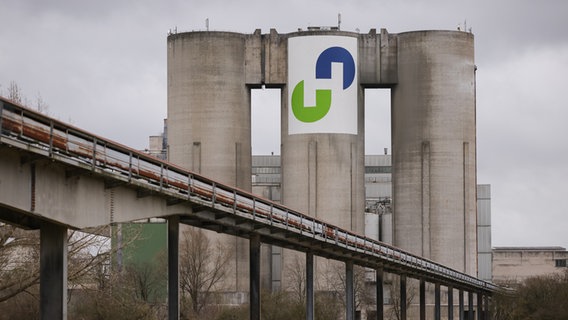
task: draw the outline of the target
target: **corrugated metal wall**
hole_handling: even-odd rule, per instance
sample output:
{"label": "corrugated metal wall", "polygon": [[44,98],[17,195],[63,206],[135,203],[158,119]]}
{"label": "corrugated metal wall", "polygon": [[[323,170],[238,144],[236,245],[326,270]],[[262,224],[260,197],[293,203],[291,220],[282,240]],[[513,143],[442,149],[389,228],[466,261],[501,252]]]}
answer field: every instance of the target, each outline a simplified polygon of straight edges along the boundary
{"label": "corrugated metal wall", "polygon": [[487,281],[492,281],[492,254],[491,231],[491,190],[490,185],[486,184],[481,185],[477,185],[477,221],[478,243],[478,278]]}

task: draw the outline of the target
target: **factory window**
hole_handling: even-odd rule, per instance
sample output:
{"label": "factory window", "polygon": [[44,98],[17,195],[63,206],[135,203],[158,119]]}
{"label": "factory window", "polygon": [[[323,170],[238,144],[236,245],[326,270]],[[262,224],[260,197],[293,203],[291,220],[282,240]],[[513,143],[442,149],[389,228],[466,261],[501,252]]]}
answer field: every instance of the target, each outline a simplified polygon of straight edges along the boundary
{"label": "factory window", "polygon": [[565,259],[557,259],[559,260],[555,260],[555,266],[558,267],[567,267],[567,260]]}
{"label": "factory window", "polygon": [[252,173],[255,174],[279,174],[281,170],[280,171],[280,167],[253,167],[252,169]]}
{"label": "factory window", "polygon": [[365,173],[369,174],[386,173],[391,173],[391,166],[366,166],[365,169]]}

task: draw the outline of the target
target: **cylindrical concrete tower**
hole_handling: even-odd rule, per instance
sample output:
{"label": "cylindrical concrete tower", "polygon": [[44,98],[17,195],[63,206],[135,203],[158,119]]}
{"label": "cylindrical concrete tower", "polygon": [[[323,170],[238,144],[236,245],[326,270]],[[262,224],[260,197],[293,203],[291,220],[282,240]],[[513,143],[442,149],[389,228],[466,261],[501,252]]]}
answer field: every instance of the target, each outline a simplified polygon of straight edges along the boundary
{"label": "cylindrical concrete tower", "polygon": [[392,139],[393,161],[394,245],[472,275],[476,275],[476,137],[474,41],[472,33],[449,31],[419,31],[398,34],[398,83],[392,88]]}
{"label": "cylindrical concrete tower", "polygon": [[215,180],[239,187],[245,190],[251,190],[251,138],[250,93],[243,80],[245,69],[245,34],[221,32],[190,32],[170,35],[168,41],[168,152],[169,160]]}
{"label": "cylindrical concrete tower", "polygon": [[[245,34],[222,32],[189,32],[170,35],[168,39],[168,58],[167,62],[168,82],[168,157],[170,161],[213,179],[246,190],[251,190],[251,137],[250,92],[244,83],[245,63]],[[239,292],[248,291],[249,249],[247,240],[217,233],[208,233],[209,237],[213,237],[232,249],[233,262],[228,269],[226,280],[224,286],[227,290]]]}
{"label": "cylindrical concrete tower", "polygon": [[282,158],[282,198],[285,205],[346,229],[364,233],[364,145],[363,92],[359,85],[358,58],[358,34],[338,31],[295,32],[288,35],[288,79],[287,88],[283,91],[281,124]]}

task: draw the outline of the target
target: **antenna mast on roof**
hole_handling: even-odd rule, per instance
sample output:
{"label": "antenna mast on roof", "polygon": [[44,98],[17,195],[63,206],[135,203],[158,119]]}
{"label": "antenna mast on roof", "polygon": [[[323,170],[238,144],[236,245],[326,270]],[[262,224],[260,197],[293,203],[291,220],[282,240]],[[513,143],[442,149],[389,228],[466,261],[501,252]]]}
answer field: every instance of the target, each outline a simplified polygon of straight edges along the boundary
{"label": "antenna mast on roof", "polygon": [[341,13],[338,13],[338,30],[342,30],[340,29],[341,21]]}

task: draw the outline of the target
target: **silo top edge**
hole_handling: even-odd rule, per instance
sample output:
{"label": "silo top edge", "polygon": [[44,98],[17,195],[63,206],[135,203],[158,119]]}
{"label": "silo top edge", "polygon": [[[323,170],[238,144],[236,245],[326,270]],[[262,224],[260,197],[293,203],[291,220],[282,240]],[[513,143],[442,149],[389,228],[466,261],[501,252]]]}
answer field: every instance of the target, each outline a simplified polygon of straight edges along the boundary
{"label": "silo top edge", "polygon": [[428,34],[447,34],[456,35],[461,34],[468,35],[472,37],[474,36],[473,33],[464,31],[456,30],[417,30],[413,31],[407,31],[399,33],[396,33],[397,36],[414,35],[421,34],[419,33]]}
{"label": "silo top edge", "polygon": [[278,33],[275,29],[271,29],[270,32],[261,33],[259,29],[252,33],[244,33],[228,31],[205,31],[201,30],[193,31],[187,31],[176,33],[172,33],[168,34],[168,39],[182,38],[187,37],[205,35],[233,36],[240,36],[244,37],[252,35],[258,35],[260,34],[267,35],[275,33],[281,36],[288,37],[304,36],[323,35],[332,35],[349,36],[356,37],[362,34],[358,32],[335,30],[324,29],[318,30],[300,30],[288,33]]}
{"label": "silo top edge", "polygon": [[288,37],[309,36],[319,36],[323,35],[330,36],[328,35],[342,36],[346,36],[357,37],[361,34],[360,33],[348,31],[334,30],[300,30],[302,31],[298,31],[285,34]]}
{"label": "silo top edge", "polygon": [[[376,29],[371,29],[368,33],[364,33],[349,31],[344,31],[336,29],[300,30],[288,33],[278,33],[275,29],[271,29],[269,33],[261,33],[259,29],[252,33],[244,33],[229,31],[205,31],[201,30],[193,31],[188,31],[176,33],[170,33],[167,38],[170,40],[182,38],[202,36],[220,36],[243,37],[247,37],[253,35],[261,35],[277,34],[282,37],[288,38],[292,37],[311,36],[341,36],[358,37],[364,35],[376,35]],[[409,36],[423,34],[433,35],[436,34],[440,35],[445,34],[454,36],[459,35],[467,35],[470,37],[474,37],[473,33],[459,30],[415,30],[411,31],[406,31],[398,33],[392,33],[393,36]]]}
{"label": "silo top edge", "polygon": [[169,34],[167,38],[170,40],[181,38],[191,37],[196,36],[226,36],[241,37],[245,37],[248,35],[246,34],[237,32],[225,31],[188,31],[186,32],[182,32]]}

